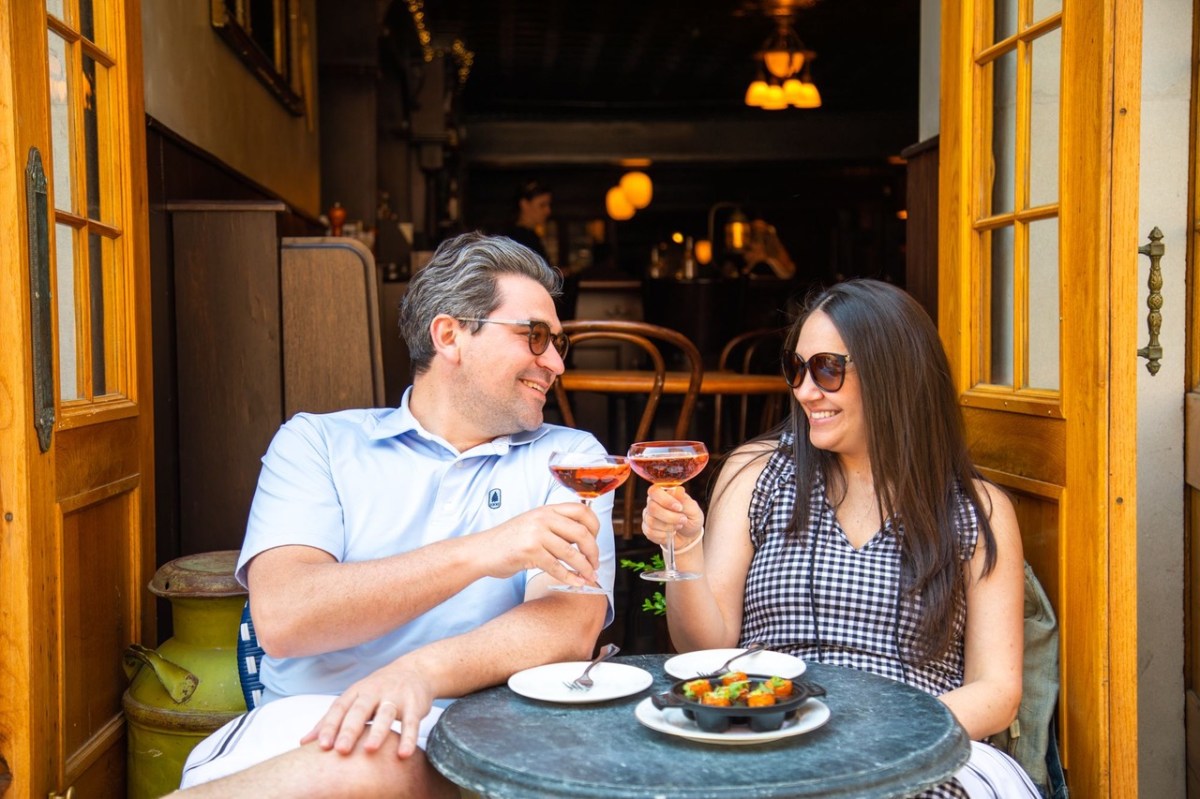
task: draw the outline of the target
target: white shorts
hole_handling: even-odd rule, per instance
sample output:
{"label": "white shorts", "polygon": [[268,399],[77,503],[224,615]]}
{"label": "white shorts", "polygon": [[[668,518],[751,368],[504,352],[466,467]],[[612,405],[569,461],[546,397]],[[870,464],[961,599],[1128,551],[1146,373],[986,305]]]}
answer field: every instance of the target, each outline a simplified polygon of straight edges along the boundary
{"label": "white shorts", "polygon": [[954,775],[972,799],[1041,799],[1041,795],[1021,766],[1005,752],[988,744],[971,741],[972,750],[970,759],[964,767]]}
{"label": "white shorts", "polygon": [[[180,787],[185,788],[214,780],[238,772],[299,747],[300,738],[315,727],[337,697],[332,695],[298,695],[269,702],[229,722],[197,745],[188,757]],[[421,722],[417,745],[424,750],[429,734],[443,711],[435,706]],[[400,732],[401,723],[397,721],[392,724],[393,731]]]}

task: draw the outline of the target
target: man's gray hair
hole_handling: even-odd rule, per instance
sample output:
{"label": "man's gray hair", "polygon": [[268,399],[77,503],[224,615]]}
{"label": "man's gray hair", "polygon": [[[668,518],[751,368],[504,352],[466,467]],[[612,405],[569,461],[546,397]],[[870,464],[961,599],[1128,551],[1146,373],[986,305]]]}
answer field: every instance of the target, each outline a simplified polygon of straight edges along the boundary
{"label": "man's gray hair", "polygon": [[[413,277],[400,307],[399,328],[408,348],[414,373],[421,373],[428,369],[435,354],[430,331],[431,322],[441,313],[458,319],[488,317],[500,303],[496,284],[498,276],[509,274],[523,276],[538,282],[553,298],[561,293],[562,276],[536,253],[506,237],[469,232],[444,241],[437,249],[428,264]],[[482,327],[482,323],[468,323],[473,333]]]}

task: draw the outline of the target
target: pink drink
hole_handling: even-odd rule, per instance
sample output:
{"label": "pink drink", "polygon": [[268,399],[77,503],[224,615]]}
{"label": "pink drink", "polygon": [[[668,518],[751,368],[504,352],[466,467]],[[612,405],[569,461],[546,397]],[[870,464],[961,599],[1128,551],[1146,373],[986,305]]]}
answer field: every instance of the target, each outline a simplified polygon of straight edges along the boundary
{"label": "pink drink", "polygon": [[565,466],[551,465],[550,470],[557,480],[585,500],[591,500],[616,489],[625,482],[630,473],[630,466],[628,462],[601,464],[582,466]]}
{"label": "pink drink", "polygon": [[646,480],[656,485],[673,486],[680,485],[700,473],[706,465],[709,459],[708,452],[687,454],[683,453],[673,453],[647,456],[641,455],[632,456],[630,460],[633,470]]}

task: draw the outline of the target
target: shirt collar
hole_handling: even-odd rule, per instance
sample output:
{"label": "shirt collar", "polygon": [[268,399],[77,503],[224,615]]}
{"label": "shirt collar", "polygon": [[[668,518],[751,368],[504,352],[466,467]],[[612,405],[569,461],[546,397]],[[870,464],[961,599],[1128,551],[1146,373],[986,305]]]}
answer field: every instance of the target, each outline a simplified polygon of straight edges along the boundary
{"label": "shirt collar", "polygon": [[463,456],[505,455],[511,448],[534,442],[549,432],[549,426],[544,423],[532,431],[523,431],[501,436],[460,453],[443,438],[426,430],[410,411],[409,402],[412,389],[410,385],[405,391],[398,407],[378,417],[373,430],[368,431],[369,439],[379,440],[401,436],[412,432],[427,441],[436,443],[451,452]]}

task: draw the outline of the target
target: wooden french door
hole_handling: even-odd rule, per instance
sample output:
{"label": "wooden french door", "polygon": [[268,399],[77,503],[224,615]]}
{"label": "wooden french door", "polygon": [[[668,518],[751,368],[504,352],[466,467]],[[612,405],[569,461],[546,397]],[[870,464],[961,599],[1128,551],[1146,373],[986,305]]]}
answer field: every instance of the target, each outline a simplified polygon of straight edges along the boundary
{"label": "wooden french door", "polygon": [[1135,424],[1138,245],[1136,224],[1141,5],[1134,0],[943,0],[942,12],[942,73],[939,199],[939,325],[954,367],[973,455],[988,476],[1010,492],[1017,507],[1026,554],[1057,608],[1061,625],[1060,737],[1072,795],[1086,799],[1137,795],[1136,521]]}
{"label": "wooden french door", "polygon": [[126,684],[120,660],[125,648],[151,629],[153,609],[144,587],[153,567],[153,505],[147,220],[139,6],[137,0],[21,0],[0,2],[0,209],[0,275],[0,553],[0,753],[12,775],[8,796],[89,798],[124,796],[125,732],[120,700]]}

